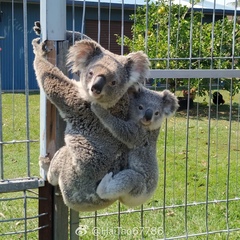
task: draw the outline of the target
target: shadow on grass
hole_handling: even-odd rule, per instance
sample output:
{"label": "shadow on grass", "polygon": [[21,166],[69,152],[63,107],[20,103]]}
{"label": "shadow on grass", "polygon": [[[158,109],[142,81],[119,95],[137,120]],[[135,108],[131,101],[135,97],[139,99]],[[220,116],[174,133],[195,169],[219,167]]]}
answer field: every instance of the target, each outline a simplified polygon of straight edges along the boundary
{"label": "shadow on grass", "polygon": [[[218,105],[212,104],[210,106],[206,103],[193,102],[193,106],[189,111],[189,117],[192,118],[197,118],[200,120],[204,120],[205,118],[209,119],[209,114],[211,119],[215,119],[229,121],[229,120],[234,121],[239,121],[240,115],[240,105],[239,105],[235,103],[234,102],[231,108],[231,117],[230,114],[230,106],[229,104],[225,104],[217,106]],[[188,116],[187,115],[187,109],[185,110],[181,110],[177,112],[177,116],[184,117]]]}

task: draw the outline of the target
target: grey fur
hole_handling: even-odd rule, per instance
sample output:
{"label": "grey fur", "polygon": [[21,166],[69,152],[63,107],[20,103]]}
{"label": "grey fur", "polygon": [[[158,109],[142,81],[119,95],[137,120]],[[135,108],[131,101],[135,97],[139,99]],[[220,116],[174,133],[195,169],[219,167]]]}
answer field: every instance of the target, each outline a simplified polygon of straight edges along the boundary
{"label": "grey fur", "polygon": [[[70,50],[68,63],[72,64],[74,70],[81,70],[80,83],[66,77],[60,70],[45,59],[44,43],[38,44],[39,39],[35,39],[32,43],[35,56],[34,63],[34,67],[39,87],[43,89],[47,97],[58,109],[61,115],[67,124],[65,132],[65,141],[66,145],[59,150],[54,156],[50,163],[47,176],[49,182],[54,185],[59,185],[65,204],[76,211],[93,211],[107,207],[115,201],[113,200],[102,200],[96,193],[96,188],[101,179],[109,172],[116,173],[127,167],[127,158],[128,148],[103,127],[98,118],[92,112],[90,106],[90,102],[96,102],[105,108],[110,108],[110,112],[118,118],[126,120],[129,106],[129,98],[126,92],[129,87],[136,82],[140,81],[147,76],[149,65],[147,57],[144,53],[138,52],[123,56],[116,55],[104,49],[94,41],[88,40],[83,40],[76,43]],[[45,169],[47,163],[44,161]]]}
{"label": "grey fur", "polygon": [[178,100],[170,91],[166,90],[162,92],[155,92],[143,87],[130,98],[129,119],[127,122],[112,115],[108,110],[104,109],[99,104],[92,104],[91,108],[103,124],[113,135],[113,136],[126,145],[131,149],[128,154],[128,168],[123,170],[116,174],[110,173],[106,174],[98,186],[97,191],[98,194],[102,199],[111,200],[119,199],[123,204],[132,207],[142,204],[152,196],[157,186],[158,178],[158,166],[156,154],[156,145],[160,127],[164,118],[169,116],[177,110],[178,106]]}

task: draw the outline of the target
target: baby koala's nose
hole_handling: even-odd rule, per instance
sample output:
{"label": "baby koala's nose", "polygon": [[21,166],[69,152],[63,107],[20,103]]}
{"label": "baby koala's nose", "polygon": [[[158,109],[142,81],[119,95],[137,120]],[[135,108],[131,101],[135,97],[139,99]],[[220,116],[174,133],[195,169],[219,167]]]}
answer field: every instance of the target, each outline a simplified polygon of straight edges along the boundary
{"label": "baby koala's nose", "polygon": [[91,91],[97,94],[99,94],[103,91],[102,90],[106,83],[106,78],[104,76],[100,75],[96,77],[93,84],[91,88]]}
{"label": "baby koala's nose", "polygon": [[146,121],[150,121],[151,120],[153,115],[153,111],[151,109],[147,109],[145,112],[144,118],[145,116]]}

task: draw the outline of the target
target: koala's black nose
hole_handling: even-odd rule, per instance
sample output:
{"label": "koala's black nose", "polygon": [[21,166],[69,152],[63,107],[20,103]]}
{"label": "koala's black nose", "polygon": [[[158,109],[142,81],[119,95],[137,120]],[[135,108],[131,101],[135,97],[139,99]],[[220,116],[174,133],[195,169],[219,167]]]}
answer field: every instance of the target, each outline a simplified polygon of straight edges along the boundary
{"label": "koala's black nose", "polygon": [[144,118],[145,116],[146,121],[150,121],[151,120],[153,115],[153,111],[151,109],[147,109],[145,112]]}
{"label": "koala's black nose", "polygon": [[100,75],[101,76],[97,76],[95,79],[93,84],[91,88],[91,91],[97,94],[99,94],[103,91],[102,90],[106,83],[106,78],[104,76]]}

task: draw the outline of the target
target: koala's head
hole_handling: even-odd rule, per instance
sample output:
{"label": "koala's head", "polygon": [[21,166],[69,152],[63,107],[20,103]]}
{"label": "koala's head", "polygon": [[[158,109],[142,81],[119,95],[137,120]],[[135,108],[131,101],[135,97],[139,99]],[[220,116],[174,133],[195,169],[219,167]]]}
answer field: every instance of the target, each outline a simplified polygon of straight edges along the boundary
{"label": "koala's head", "polygon": [[68,63],[71,67],[72,72],[80,72],[80,81],[79,83],[86,93],[85,100],[96,102],[106,108],[114,106],[118,101],[127,91],[131,85],[137,82],[143,82],[148,75],[149,69],[149,61],[146,55],[141,51],[128,54],[129,55],[123,56],[114,54],[108,51],[92,40],[82,40],[77,42],[70,48],[68,56]]}
{"label": "koala's head", "polygon": [[170,90],[165,90],[161,92],[150,90],[142,86],[133,88],[129,91],[130,99],[129,117],[133,120],[138,122],[144,127],[149,130],[155,130],[160,128],[163,120],[166,117],[168,117],[175,113],[175,112],[179,106],[178,101],[174,94],[169,91]]}

